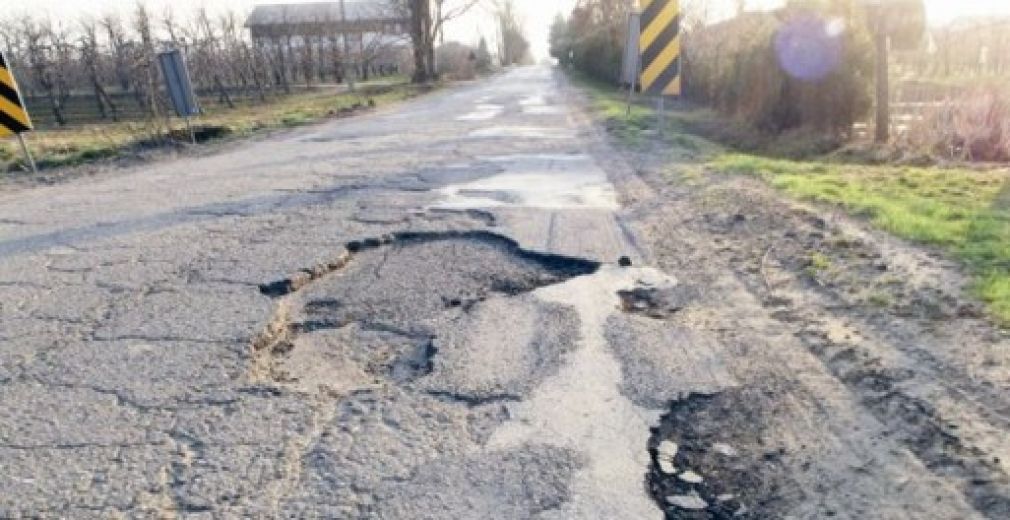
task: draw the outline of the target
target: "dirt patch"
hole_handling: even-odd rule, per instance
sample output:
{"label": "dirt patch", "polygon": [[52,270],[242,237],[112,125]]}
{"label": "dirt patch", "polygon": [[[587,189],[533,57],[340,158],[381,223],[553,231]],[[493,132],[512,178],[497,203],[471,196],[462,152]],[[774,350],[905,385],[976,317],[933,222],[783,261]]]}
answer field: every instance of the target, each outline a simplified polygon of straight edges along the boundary
{"label": "dirt patch", "polygon": [[[212,140],[225,138],[233,133],[231,129],[225,126],[215,125],[198,125],[193,127],[192,131],[192,135],[185,129],[174,129],[169,132],[167,138],[172,141],[188,143],[195,139],[197,143],[204,143]],[[156,145],[159,143],[151,141],[139,143],[143,146],[149,146]]]}
{"label": "dirt patch", "polygon": [[[719,273],[728,273],[765,307],[762,313],[776,322],[755,334],[790,335],[821,363],[822,369],[851,392],[859,412],[868,414],[886,428],[880,443],[892,443],[913,455],[924,473],[914,478],[936,478],[957,492],[966,504],[985,517],[1000,518],[1010,514],[1010,482],[1006,462],[1010,417],[1006,391],[1010,380],[1005,337],[983,317],[980,305],[965,293],[966,280],[954,265],[939,254],[867,230],[860,223],[829,209],[791,203],[756,180],[710,174],[688,181],[661,186],[662,199],[652,203],[644,220],[656,240],[657,259],[663,268],[676,273],[686,272],[693,280],[718,279]],[[866,479],[883,479],[883,471],[867,473]],[[726,301],[727,313],[736,307],[732,301]],[[788,359],[801,354],[777,352]]]}
{"label": "dirt patch", "polygon": [[892,428],[891,434],[897,437],[932,471],[958,480],[966,497],[982,513],[993,518],[1000,518],[1010,515],[1010,478],[1002,471],[999,458],[969,444],[957,423],[946,419],[941,411],[928,400],[914,395],[902,387],[916,377],[916,370],[887,366],[858,345],[858,341],[837,341],[829,334],[812,331],[804,336],[804,342],[820,357],[831,372],[854,391],[864,405],[876,415],[880,421]]}
{"label": "dirt patch", "polygon": [[[760,296],[773,315],[789,329],[821,360],[827,370],[853,392],[867,410],[890,429],[889,435],[909,449],[932,472],[953,482],[979,512],[994,519],[1010,514],[1010,481],[1000,456],[1007,448],[1005,431],[1010,425],[1005,391],[1006,373],[1001,370],[1005,342],[982,317],[981,305],[964,295],[961,280],[941,257],[859,229],[840,215],[817,214],[815,208],[779,204],[765,191],[743,190],[744,183],[728,182],[708,199],[707,210],[697,224],[709,234],[727,237],[719,242],[741,280]],[[988,381],[984,374],[997,376]]]}

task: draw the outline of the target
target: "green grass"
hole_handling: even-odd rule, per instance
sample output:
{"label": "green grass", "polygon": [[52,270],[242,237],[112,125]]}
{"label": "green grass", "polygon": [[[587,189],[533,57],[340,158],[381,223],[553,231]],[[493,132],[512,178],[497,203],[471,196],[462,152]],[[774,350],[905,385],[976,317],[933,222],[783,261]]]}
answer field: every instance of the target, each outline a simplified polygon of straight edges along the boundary
{"label": "green grass", "polygon": [[[758,137],[753,129],[747,129],[708,110],[698,108],[672,111],[667,121],[669,131],[664,133],[670,167],[680,182],[693,182],[688,174],[716,171],[757,176],[792,197],[840,206],[852,214],[867,218],[874,226],[907,240],[938,247],[961,261],[974,278],[973,293],[986,302],[997,323],[1010,328],[1010,171],[1005,169],[921,168],[855,162],[823,155],[831,151],[836,144],[810,133],[798,132],[773,139]],[[614,87],[573,73],[569,76],[588,96],[596,116],[604,120],[609,131],[625,144],[640,146],[645,131],[656,126],[655,112],[647,106],[635,105],[630,116],[626,114],[626,97]],[[813,274],[831,269],[830,259],[816,252],[810,259],[809,272]],[[726,151],[730,148],[748,153]],[[884,305],[883,297],[875,304]]]}
{"label": "green grass", "polygon": [[[589,98],[591,110],[595,116],[604,122],[609,132],[624,145],[635,147],[659,141],[669,144],[669,149],[682,160],[691,161],[706,157],[718,152],[721,147],[732,144],[735,148],[749,150],[781,144],[737,121],[723,117],[706,108],[670,103],[662,118],[663,124],[662,132],[658,132],[660,120],[652,98],[637,93],[629,111],[628,106],[628,94],[611,84],[596,80],[576,71],[568,71],[568,76]],[[794,136],[781,141],[803,153],[802,149],[811,147],[807,139],[798,139]]]}
{"label": "green grass", "polygon": [[637,146],[643,142],[644,131],[655,127],[657,121],[654,109],[633,103],[629,113],[627,95],[621,92],[615,87],[573,71],[569,75],[575,85],[588,95],[592,112],[604,121],[609,131],[623,143],[627,145]]}
{"label": "green grass", "polygon": [[853,214],[864,216],[874,225],[899,237],[942,248],[963,262],[975,277],[974,292],[989,305],[994,316],[1004,325],[1010,325],[1010,173],[1006,170],[978,170],[959,168],[923,168],[840,164],[812,161],[805,162],[774,159],[742,154],[724,154],[711,161],[708,166],[718,171],[758,176],[789,195],[802,199],[841,206]]}
{"label": "green grass", "polygon": [[[355,93],[335,92],[322,89],[284,96],[273,97],[262,103],[245,101],[231,109],[205,100],[204,105],[205,113],[193,121],[194,125],[222,127],[227,135],[241,137],[267,129],[302,126],[334,116],[356,105],[366,105],[370,99],[377,107],[397,102],[419,94],[422,88],[408,84],[403,80],[391,84],[387,79],[373,84],[362,84]],[[166,131],[164,120],[74,125],[58,129],[44,129],[26,134],[26,139],[40,168],[49,168],[78,165],[122,155],[144,143],[156,142]],[[0,175],[5,171],[24,170],[21,152],[15,139],[0,141]],[[172,117],[169,123],[176,132],[185,127],[182,121]]]}
{"label": "green grass", "polygon": [[832,266],[831,260],[824,254],[820,252],[814,252],[809,257],[808,273],[812,276],[822,272],[828,271]]}

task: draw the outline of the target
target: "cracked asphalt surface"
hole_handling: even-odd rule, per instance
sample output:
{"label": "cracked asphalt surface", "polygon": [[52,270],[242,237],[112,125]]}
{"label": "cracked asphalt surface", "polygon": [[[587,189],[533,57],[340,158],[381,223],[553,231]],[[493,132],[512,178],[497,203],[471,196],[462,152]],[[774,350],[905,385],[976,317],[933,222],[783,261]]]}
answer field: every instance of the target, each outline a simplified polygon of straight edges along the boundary
{"label": "cracked asphalt surface", "polygon": [[[617,368],[601,341],[611,288],[634,283],[635,269],[608,273],[589,303],[542,296],[539,290],[591,275],[620,256],[642,257],[617,219],[617,191],[588,149],[595,130],[564,104],[560,80],[547,68],[517,70],[487,82],[455,87],[378,113],[237,144],[207,156],[164,162],[61,185],[0,194],[0,393],[0,517],[147,517],[514,518],[628,510],[661,517],[644,490],[649,425],[658,413],[633,404],[617,392],[618,370],[594,377],[609,401],[560,419],[544,415],[538,394],[549,386],[555,404],[576,406],[593,394],[556,378],[577,354],[588,328],[597,342],[582,371],[602,360]],[[617,456],[579,445],[602,424],[613,432],[599,438],[628,443]],[[634,418],[630,425],[610,423],[614,410]]]}
{"label": "cracked asphalt surface", "polygon": [[[820,240],[842,228],[788,207],[760,187],[715,179],[705,186],[672,184],[661,175],[678,149],[668,147],[645,158],[619,154],[584,113],[578,93],[550,68],[533,67],[450,88],[378,112],[233,144],[203,156],[154,163],[60,185],[0,192],[0,518],[541,518],[1004,518],[1010,514],[1007,340],[979,319],[952,322],[966,356],[950,361],[950,338],[915,316],[865,313],[827,285],[814,285],[788,255],[793,240]],[[900,274],[904,257],[929,262],[907,247],[860,234],[864,250],[851,257],[886,261]],[[924,280],[957,278],[941,267]],[[943,292],[909,289],[915,298]]]}

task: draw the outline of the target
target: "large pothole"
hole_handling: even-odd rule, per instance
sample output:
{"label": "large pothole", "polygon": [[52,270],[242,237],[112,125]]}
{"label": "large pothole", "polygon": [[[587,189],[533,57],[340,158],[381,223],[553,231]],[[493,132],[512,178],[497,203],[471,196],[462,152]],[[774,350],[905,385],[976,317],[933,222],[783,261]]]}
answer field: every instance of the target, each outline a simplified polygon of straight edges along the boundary
{"label": "large pothole", "polygon": [[780,518],[788,511],[788,497],[796,494],[783,461],[787,451],[775,444],[775,433],[767,426],[768,418],[776,414],[776,401],[761,393],[768,390],[738,387],[710,395],[693,394],[672,403],[668,412],[654,431],[649,443],[652,465],[647,476],[648,488],[657,504],[664,510],[667,519],[714,520]]}
{"label": "large pothole", "polygon": [[376,385],[413,383],[426,376],[418,389],[435,396],[468,404],[518,399],[559,365],[562,353],[574,344],[578,318],[569,310],[524,296],[533,290],[597,271],[598,262],[522,250],[514,241],[490,232],[403,233],[351,243],[333,260],[261,287],[262,293],[280,298],[274,322],[255,340],[253,378],[307,392],[325,391],[339,394]]}

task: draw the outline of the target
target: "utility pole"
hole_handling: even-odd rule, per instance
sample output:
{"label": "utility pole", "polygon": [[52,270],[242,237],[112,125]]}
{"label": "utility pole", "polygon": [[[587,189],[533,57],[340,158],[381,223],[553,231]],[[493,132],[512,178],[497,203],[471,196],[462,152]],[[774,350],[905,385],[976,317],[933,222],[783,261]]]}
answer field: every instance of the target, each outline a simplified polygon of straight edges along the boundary
{"label": "utility pole", "polygon": [[[344,58],[345,65],[351,57],[350,46],[348,40],[348,29],[345,2],[345,0],[340,0],[341,24],[342,27],[341,36],[343,42]],[[346,75],[350,92],[355,92],[355,86],[354,79],[356,72],[353,61],[351,69]]]}
{"label": "utility pole", "polygon": [[875,141],[879,144],[887,143],[890,139],[890,103],[889,54],[892,48],[903,50],[913,49],[920,45],[925,34],[926,12],[923,0],[860,0],[866,10],[868,26],[873,36],[875,49],[876,102]]}

